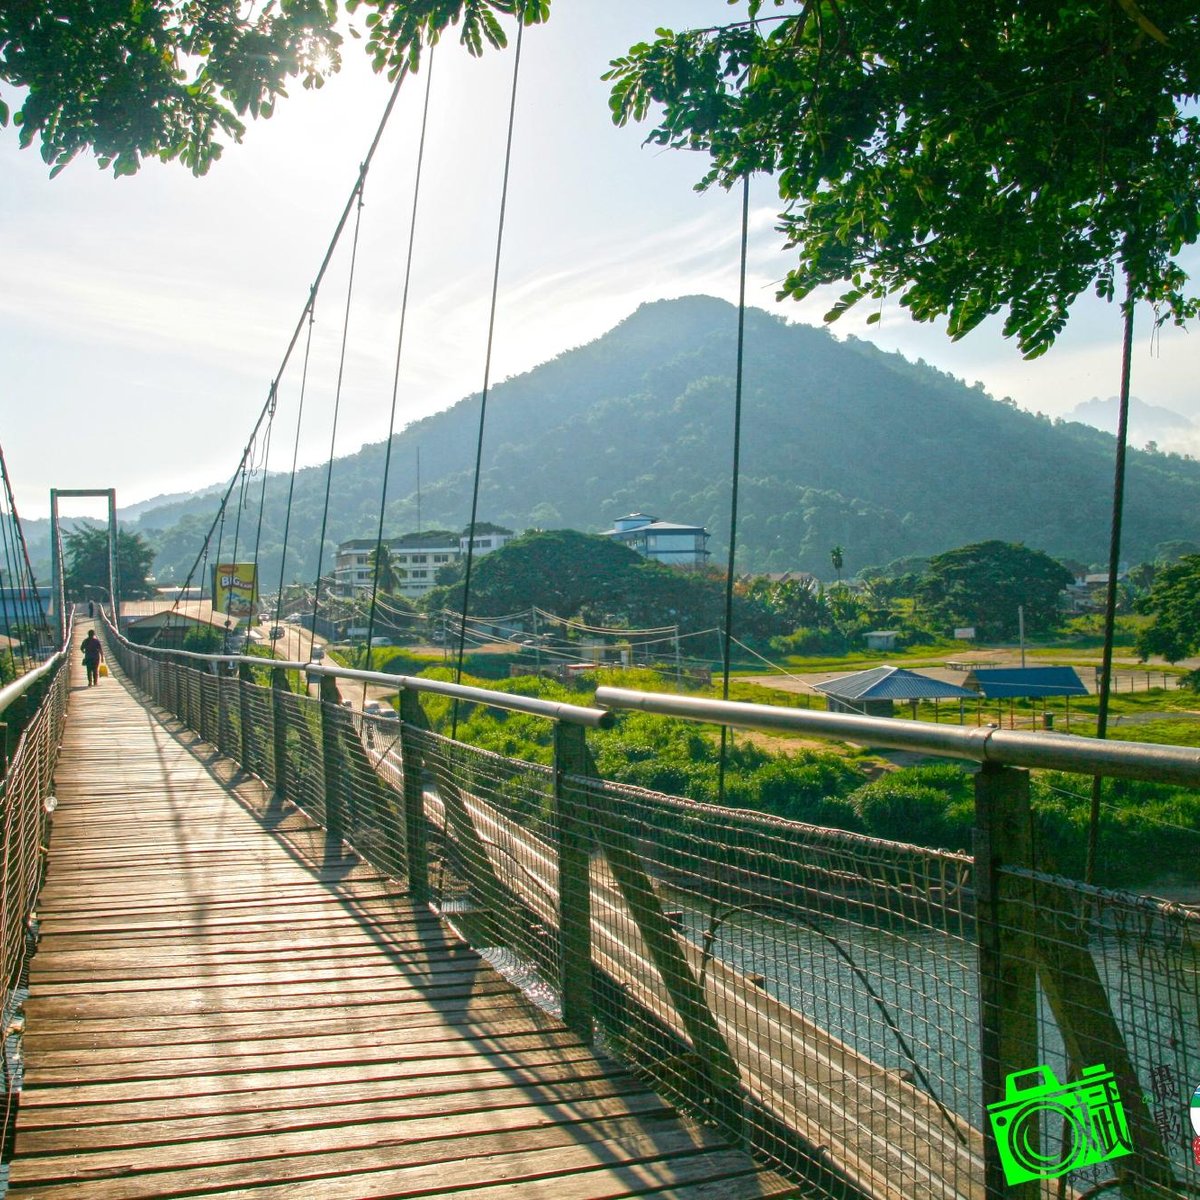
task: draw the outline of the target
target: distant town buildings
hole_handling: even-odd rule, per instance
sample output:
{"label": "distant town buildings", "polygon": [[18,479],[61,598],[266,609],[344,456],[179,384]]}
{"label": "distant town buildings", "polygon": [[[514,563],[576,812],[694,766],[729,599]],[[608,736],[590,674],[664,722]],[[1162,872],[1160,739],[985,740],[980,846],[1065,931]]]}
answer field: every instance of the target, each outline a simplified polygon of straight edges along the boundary
{"label": "distant town buildings", "polygon": [[[383,539],[393,566],[400,575],[398,593],[409,598],[419,598],[435,586],[438,569],[460,561],[467,553],[467,534],[444,530],[432,530]],[[334,574],[334,592],[344,597],[370,592],[374,579],[372,556],[376,544],[374,539],[361,538],[345,541],[338,546]],[[476,524],[473,542],[475,556],[483,555],[499,548],[514,536],[513,531],[497,525],[481,522]]]}
{"label": "distant town buildings", "polygon": [[633,513],[617,519],[613,528],[602,532],[601,536],[610,537],[628,546],[644,557],[672,566],[692,568],[704,566],[709,556],[706,545],[710,535],[703,527],[659,521],[655,516],[643,513]]}

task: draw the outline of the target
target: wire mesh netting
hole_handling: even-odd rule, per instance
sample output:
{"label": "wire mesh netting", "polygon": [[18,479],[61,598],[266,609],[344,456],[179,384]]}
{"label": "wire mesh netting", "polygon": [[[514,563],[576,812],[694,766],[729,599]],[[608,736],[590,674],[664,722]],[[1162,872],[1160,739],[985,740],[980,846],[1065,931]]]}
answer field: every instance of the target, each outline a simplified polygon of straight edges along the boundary
{"label": "wire mesh netting", "polygon": [[[647,1064],[662,1086],[742,1128],[749,1141],[836,1193],[840,1175],[882,1195],[949,1196],[972,1194],[980,1171],[980,1141],[971,1129],[973,1046],[977,1044],[977,1002],[970,985],[974,956],[970,859],[686,801],[598,780],[573,779],[573,803],[583,803],[603,858],[592,865],[593,935],[599,972],[597,1016],[612,1041],[633,1061]],[[653,903],[663,916],[654,930]]]}
{"label": "wire mesh netting", "polygon": [[302,809],[314,820],[323,825],[325,821],[325,782],[320,727],[320,704],[313,699],[293,693],[277,696],[276,702],[284,723],[285,763],[282,782],[283,795]]}
{"label": "wire mesh netting", "polygon": [[242,753],[239,757],[245,767],[273,786],[276,781],[274,755],[275,720],[271,689],[240,680],[238,696],[240,729],[242,740]]}
{"label": "wire mesh netting", "polygon": [[403,802],[402,783],[388,783],[388,774],[376,767],[394,752],[399,740],[399,722],[370,715],[354,714],[343,706],[325,702],[321,706],[326,755],[334,760],[326,769],[329,786],[326,801],[338,807],[342,837],[363,856],[393,877],[403,878],[407,871],[403,827]]}
{"label": "wire mesh netting", "polygon": [[[1063,1173],[1081,1187],[1111,1184],[1106,1194],[1169,1197],[1198,1193],[1188,1105],[1200,1079],[1200,912],[1158,899],[1106,891],[1026,869],[1004,868],[998,873],[1001,938],[1012,950],[1023,949],[1028,979],[1024,998],[1017,995],[1014,1006],[1027,1008],[1028,1063],[1039,1065],[1023,1079],[1011,1080],[1003,1100],[1002,1154],[1018,1171]],[[1193,1187],[1185,1193],[1182,1182],[1191,1174]]]}
{"label": "wire mesh netting", "polygon": [[558,1012],[558,877],[552,772],[544,766],[521,762],[465,745],[426,730],[405,729],[405,742],[411,756],[421,764],[428,817],[428,850],[431,899],[496,966],[519,983],[542,1004]]}

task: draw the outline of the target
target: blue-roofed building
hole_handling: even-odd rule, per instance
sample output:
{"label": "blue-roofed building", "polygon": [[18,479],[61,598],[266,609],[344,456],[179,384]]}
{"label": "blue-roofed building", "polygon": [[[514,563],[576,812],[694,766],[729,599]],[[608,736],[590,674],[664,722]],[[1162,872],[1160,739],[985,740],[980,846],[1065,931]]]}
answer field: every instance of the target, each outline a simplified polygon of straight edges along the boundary
{"label": "blue-roofed building", "polygon": [[829,711],[889,717],[894,716],[894,701],[899,700],[915,703],[921,700],[931,700],[976,698],[977,692],[909,670],[886,665],[846,675],[840,676],[814,685],[815,689],[825,695]]}
{"label": "blue-roofed building", "polygon": [[1061,696],[1085,696],[1090,694],[1073,667],[1065,666],[1042,666],[1023,668],[976,668],[967,675],[966,682],[975,685],[986,699],[999,699],[1037,698]]}

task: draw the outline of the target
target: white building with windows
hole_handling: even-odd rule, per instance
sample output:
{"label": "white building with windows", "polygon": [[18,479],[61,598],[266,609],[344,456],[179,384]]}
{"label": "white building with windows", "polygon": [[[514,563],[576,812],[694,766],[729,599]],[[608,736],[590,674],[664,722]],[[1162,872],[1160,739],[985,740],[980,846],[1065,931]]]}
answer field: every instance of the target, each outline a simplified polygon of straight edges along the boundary
{"label": "white building with windows", "polygon": [[703,567],[710,556],[706,547],[710,534],[702,527],[659,521],[655,516],[643,513],[633,513],[617,519],[612,529],[603,531],[601,535],[610,537],[627,545],[643,556],[668,565],[688,568]]}
{"label": "white building with windows", "polygon": [[[445,530],[432,530],[383,539],[399,576],[399,594],[409,598],[418,598],[434,587],[439,569],[466,557],[468,535]],[[372,556],[376,544],[373,538],[347,540],[339,545],[335,562],[335,591],[343,597],[370,592],[374,579]],[[491,524],[477,523],[474,538],[474,555],[479,556],[499,548],[514,536],[513,531]]]}

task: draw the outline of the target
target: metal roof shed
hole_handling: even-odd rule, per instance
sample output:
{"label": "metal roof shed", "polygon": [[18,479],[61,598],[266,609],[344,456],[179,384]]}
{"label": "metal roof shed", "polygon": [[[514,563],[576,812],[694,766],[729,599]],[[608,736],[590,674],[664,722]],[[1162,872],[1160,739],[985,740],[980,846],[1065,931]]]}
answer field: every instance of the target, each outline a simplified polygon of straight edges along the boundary
{"label": "metal roof shed", "polygon": [[918,700],[933,700],[975,698],[976,692],[906,669],[886,665],[823,681],[812,686],[826,696],[828,711],[857,713],[892,717],[894,700],[911,701],[915,705]]}

